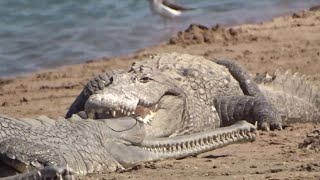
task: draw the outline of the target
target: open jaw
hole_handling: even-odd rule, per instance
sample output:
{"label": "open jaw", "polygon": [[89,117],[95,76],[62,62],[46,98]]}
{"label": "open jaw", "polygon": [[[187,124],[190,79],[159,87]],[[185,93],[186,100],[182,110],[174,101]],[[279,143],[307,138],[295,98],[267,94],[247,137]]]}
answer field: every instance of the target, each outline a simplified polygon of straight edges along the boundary
{"label": "open jaw", "polygon": [[86,101],[85,106],[85,111],[88,117],[92,119],[107,119],[125,117],[132,117],[137,120],[142,122],[147,123],[151,122],[157,115],[163,115],[163,113],[169,114],[172,113],[170,107],[171,106],[173,107],[178,104],[183,104],[183,100],[181,97],[167,93],[164,94],[164,95],[158,98],[152,97],[152,100],[147,100],[139,98],[134,97],[122,96],[111,94],[94,94]]}

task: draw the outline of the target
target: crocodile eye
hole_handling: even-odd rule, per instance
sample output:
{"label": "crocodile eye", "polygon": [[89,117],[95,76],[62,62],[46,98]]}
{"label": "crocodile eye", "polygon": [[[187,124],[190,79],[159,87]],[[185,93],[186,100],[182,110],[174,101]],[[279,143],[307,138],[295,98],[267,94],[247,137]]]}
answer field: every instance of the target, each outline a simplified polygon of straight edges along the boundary
{"label": "crocodile eye", "polygon": [[149,80],[153,80],[153,79],[147,76],[142,77],[140,78],[140,82],[145,83],[151,81]]}

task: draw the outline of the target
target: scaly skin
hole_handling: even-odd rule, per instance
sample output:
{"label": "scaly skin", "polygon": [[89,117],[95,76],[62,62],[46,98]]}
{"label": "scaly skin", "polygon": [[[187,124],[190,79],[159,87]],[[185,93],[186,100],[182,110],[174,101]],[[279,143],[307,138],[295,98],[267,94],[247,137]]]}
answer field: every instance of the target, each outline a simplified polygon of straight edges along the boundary
{"label": "scaly skin", "polygon": [[[144,125],[131,118],[126,118],[106,120],[80,120],[75,118],[67,120],[54,120],[47,118],[20,120],[0,115],[0,158],[2,162],[15,169],[19,172],[25,172],[24,174],[11,177],[9,178],[16,179],[30,177],[38,179],[45,177],[51,177],[60,176],[64,179],[72,178],[74,175],[81,176],[91,173],[104,173],[129,168],[143,162],[148,162],[171,158],[180,158],[204,152],[225,146],[229,144],[246,142],[255,140],[256,134],[255,127],[245,122],[241,122],[235,125],[225,128],[197,133],[191,135],[168,138],[150,138],[145,136],[145,132]],[[0,174],[7,172],[2,169]]]}
{"label": "scaly skin", "polygon": [[[285,123],[294,114],[282,110],[282,105],[292,106],[300,109],[299,113],[295,113],[295,118],[319,118],[319,93],[314,88],[304,87],[311,95],[304,96],[301,90],[288,93],[284,91],[299,85],[287,85],[279,91],[277,80],[285,78],[286,84],[298,84],[290,82],[297,79],[277,74],[271,79],[271,86],[262,76],[262,83],[258,86],[250,77],[248,73],[233,63],[225,60],[214,62],[195,56],[176,54],[161,54],[134,64],[128,72],[116,72],[99,76],[91,81],[87,85],[71,106],[67,116],[70,120],[54,121],[44,117],[39,120],[28,119],[23,121],[4,116],[0,116],[0,160],[16,170],[25,173],[11,177],[15,179],[33,177],[38,178],[59,176],[66,179],[71,178],[76,175],[109,171],[131,167],[142,162],[155,161],[170,158],[179,158],[201,153],[233,143],[251,141],[255,139],[255,127],[250,124],[240,121],[244,119],[253,124],[257,122],[259,127],[265,130],[282,128],[282,120],[279,115],[284,116]],[[290,102],[299,99],[302,104],[308,104],[311,108],[305,110],[295,103],[286,103],[288,97],[292,97]],[[136,121],[148,121],[149,126]]]}
{"label": "scaly skin", "polygon": [[255,78],[264,96],[267,97],[270,102],[275,105],[284,123],[303,122],[320,122],[320,92],[318,87],[314,86],[309,82],[305,76],[298,73],[293,74],[290,70],[286,71],[278,70],[272,75],[267,75],[269,74],[255,76]]}

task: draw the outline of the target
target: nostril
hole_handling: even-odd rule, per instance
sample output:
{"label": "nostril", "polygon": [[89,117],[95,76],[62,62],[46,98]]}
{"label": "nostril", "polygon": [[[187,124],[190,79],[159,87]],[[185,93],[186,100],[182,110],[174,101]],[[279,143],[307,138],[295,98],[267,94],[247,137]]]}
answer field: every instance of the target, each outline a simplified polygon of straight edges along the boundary
{"label": "nostril", "polygon": [[110,84],[113,83],[114,78],[113,77],[112,75],[110,78]]}

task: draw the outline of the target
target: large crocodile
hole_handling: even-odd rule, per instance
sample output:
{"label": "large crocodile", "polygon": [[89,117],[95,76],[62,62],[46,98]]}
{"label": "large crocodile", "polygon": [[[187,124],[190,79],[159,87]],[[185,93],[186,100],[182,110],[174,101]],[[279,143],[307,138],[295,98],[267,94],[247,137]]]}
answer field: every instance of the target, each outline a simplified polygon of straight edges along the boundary
{"label": "large crocodile", "polygon": [[[90,81],[72,105],[67,115],[68,120],[63,119],[56,121],[43,117],[37,120],[29,119],[24,120],[11,118],[2,115],[0,119],[0,158],[3,163],[22,173],[11,178],[32,177],[52,177],[59,176],[67,179],[75,175],[84,175],[90,173],[98,173],[117,170],[131,167],[139,163],[170,158],[179,158],[197,154],[230,144],[255,140],[256,130],[254,124],[265,130],[282,128],[282,122],[288,122],[293,118],[314,121],[319,119],[319,94],[313,86],[301,83],[305,80],[301,76],[277,73],[270,79],[263,79],[259,87],[250,77],[248,73],[230,61],[210,61],[203,58],[184,54],[160,54],[134,64],[128,72],[119,72],[102,75]],[[305,96],[301,91],[310,92]],[[248,120],[250,124],[239,120]],[[300,109],[294,112],[289,109]],[[148,124],[140,123],[140,121],[148,122]],[[301,90],[296,89],[302,84]]]}

